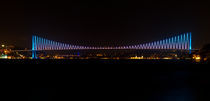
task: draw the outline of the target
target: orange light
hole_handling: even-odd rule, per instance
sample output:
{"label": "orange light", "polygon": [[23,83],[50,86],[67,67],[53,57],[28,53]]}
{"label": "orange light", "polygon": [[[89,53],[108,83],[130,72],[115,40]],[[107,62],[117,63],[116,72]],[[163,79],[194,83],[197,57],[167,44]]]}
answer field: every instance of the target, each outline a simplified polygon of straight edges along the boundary
{"label": "orange light", "polygon": [[130,59],[143,59],[143,55],[142,57],[134,56],[136,57],[130,57]]}
{"label": "orange light", "polygon": [[168,60],[169,59],[173,59],[170,57],[166,57],[162,58]]}
{"label": "orange light", "polygon": [[198,56],[194,59],[199,60],[202,58],[199,56]]}

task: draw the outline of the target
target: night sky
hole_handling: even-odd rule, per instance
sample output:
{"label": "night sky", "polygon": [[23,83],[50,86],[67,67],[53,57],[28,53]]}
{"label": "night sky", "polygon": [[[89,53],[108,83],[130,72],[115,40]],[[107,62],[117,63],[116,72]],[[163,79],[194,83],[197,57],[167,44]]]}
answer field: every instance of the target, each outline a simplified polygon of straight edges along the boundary
{"label": "night sky", "polygon": [[72,44],[92,46],[107,46],[126,45],[130,45],[158,40],[185,32],[192,32],[193,36],[193,48],[200,48],[203,44],[210,43],[210,11],[209,6],[210,2],[192,1],[170,1],[148,0],[135,2],[130,0],[126,1],[94,1],[85,0],[87,2],[76,0],[70,1],[61,1],[63,0],[55,1],[37,1],[26,0],[24,1],[1,1],[0,6],[0,43],[24,47],[31,48],[31,35],[38,35],[41,37],[45,37],[49,39]]}

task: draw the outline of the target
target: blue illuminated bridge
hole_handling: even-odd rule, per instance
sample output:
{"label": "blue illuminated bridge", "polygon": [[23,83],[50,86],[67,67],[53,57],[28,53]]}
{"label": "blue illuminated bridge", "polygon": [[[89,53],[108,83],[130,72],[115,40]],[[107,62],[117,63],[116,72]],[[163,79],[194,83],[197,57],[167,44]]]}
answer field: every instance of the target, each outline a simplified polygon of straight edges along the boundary
{"label": "blue illuminated bridge", "polygon": [[192,36],[190,31],[189,33],[185,33],[175,36],[163,39],[164,40],[159,40],[151,42],[139,44],[127,46],[106,47],[101,46],[97,47],[84,46],[68,44],[51,40],[37,36],[32,36],[32,58],[35,59],[37,58],[37,54],[36,53],[40,51],[51,51],[68,50],[145,50],[143,51],[152,50],[157,50],[162,51],[169,50],[173,50],[188,51],[189,55],[191,53],[192,45]]}

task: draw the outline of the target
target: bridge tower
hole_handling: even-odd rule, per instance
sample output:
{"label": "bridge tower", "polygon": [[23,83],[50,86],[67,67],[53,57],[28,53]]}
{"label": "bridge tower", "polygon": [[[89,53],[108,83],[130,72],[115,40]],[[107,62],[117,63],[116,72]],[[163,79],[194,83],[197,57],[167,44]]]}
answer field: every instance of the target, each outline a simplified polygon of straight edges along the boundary
{"label": "bridge tower", "polygon": [[37,59],[36,50],[36,36],[32,36],[32,59]]}

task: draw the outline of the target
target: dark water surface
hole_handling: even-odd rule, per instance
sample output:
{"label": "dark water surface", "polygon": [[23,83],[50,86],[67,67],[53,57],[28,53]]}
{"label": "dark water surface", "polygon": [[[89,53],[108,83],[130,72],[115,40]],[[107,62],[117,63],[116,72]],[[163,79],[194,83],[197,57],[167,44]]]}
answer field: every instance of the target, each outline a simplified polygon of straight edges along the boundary
{"label": "dark water surface", "polygon": [[[209,77],[210,73],[198,73],[200,72],[195,73],[186,71],[170,71],[168,72],[156,72],[144,74],[140,74],[139,77],[129,78],[125,78],[120,76],[111,78],[101,78],[100,76],[98,79],[96,74],[94,78],[84,77],[78,79],[75,77],[65,77],[64,79],[58,80],[58,79],[50,81],[47,79],[41,80],[37,80],[33,78],[32,80],[28,80],[25,86],[21,85],[8,88],[7,89],[3,88],[8,94],[17,99],[25,100],[30,101],[53,101],[64,100],[71,101],[69,100],[78,101],[84,100],[97,101],[108,101],[106,100],[113,101],[119,100],[130,101],[210,101],[209,84],[210,82]],[[118,79],[123,78],[123,81]]]}
{"label": "dark water surface", "polygon": [[[14,68],[12,68],[7,65],[1,65],[1,92],[3,92],[2,97],[6,97],[9,101],[13,100],[40,101],[111,101],[118,101],[122,100],[127,101],[210,101],[210,86],[210,74],[208,69],[202,65],[198,65],[198,64],[191,61],[177,61],[179,62],[172,61],[160,60],[155,62],[151,60],[123,60],[120,62],[113,60],[101,60],[97,61],[93,60],[73,60],[74,62],[70,60],[12,60],[15,65],[10,65]],[[41,64],[59,64],[57,65],[34,65],[32,68],[32,65],[16,65],[17,64]],[[0,60],[3,64],[10,64],[11,60]],[[77,63],[87,64],[92,63],[92,64],[96,63],[98,65],[82,65],[78,66]],[[120,64],[118,65],[101,65],[101,63],[116,64]],[[151,63],[154,65],[143,65]],[[59,65],[61,64],[67,64],[69,65]],[[121,62],[124,63],[120,65]],[[75,65],[70,64],[71,63]]]}

